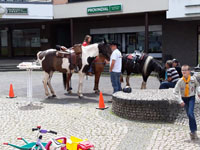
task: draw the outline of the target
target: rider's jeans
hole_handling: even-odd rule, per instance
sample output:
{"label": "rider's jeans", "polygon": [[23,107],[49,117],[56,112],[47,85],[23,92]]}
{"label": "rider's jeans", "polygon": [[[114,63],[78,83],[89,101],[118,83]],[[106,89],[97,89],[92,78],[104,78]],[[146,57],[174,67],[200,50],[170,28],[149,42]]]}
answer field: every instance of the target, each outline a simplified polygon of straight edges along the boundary
{"label": "rider's jeans", "polygon": [[189,119],[189,126],[192,133],[196,131],[197,131],[197,127],[195,118],[194,113],[195,98],[195,96],[190,96],[192,97],[186,97],[188,98],[182,97],[182,98],[185,104],[185,108],[187,115]]}
{"label": "rider's jeans", "polygon": [[110,73],[111,81],[114,91],[112,92],[114,93],[118,91],[121,91],[122,90],[121,86],[120,79],[121,72],[112,72]]}
{"label": "rider's jeans", "polygon": [[171,82],[165,81],[163,82],[162,82],[159,88],[160,89],[165,89],[174,88],[176,84],[176,82]]}

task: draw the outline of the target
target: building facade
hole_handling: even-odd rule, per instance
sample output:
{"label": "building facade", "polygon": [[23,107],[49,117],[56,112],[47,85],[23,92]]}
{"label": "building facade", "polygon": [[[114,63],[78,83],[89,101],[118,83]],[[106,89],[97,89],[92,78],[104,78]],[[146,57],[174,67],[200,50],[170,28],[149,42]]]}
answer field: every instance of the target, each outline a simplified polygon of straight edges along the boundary
{"label": "building facade", "polygon": [[[99,42],[105,38],[109,41],[114,40],[118,41],[120,44],[119,50],[123,53],[131,53],[135,50],[139,50],[147,52],[151,55],[165,62],[168,59],[176,58],[183,64],[188,64],[195,66],[198,62],[198,52],[200,40],[200,29],[199,25],[200,13],[200,2],[197,0],[147,0],[89,0],[34,0],[34,2],[31,0],[0,0],[0,28],[1,42],[0,57],[8,57],[35,56],[38,50],[43,50],[54,47],[57,44],[63,45],[69,47],[76,43],[82,43],[85,35],[89,34],[92,35],[92,42]],[[10,10],[6,8],[12,8]]]}
{"label": "building facade", "polygon": [[50,47],[49,43],[51,34],[49,33],[50,27],[48,22],[53,20],[53,6],[51,0],[33,0],[35,1],[29,0],[0,0],[0,53],[0,57],[15,57],[30,56],[34,56],[41,48]]}
{"label": "building facade", "polygon": [[[169,11],[168,9],[167,14],[166,18],[167,18],[166,28],[164,28],[165,35],[163,41],[165,43],[162,48],[166,50],[162,52],[166,54],[167,55],[172,56],[176,56],[177,59],[183,64],[189,64],[193,66],[198,65],[196,64],[200,63],[199,59],[200,51],[200,1],[198,0],[169,0]],[[167,39],[170,38],[170,40]]]}

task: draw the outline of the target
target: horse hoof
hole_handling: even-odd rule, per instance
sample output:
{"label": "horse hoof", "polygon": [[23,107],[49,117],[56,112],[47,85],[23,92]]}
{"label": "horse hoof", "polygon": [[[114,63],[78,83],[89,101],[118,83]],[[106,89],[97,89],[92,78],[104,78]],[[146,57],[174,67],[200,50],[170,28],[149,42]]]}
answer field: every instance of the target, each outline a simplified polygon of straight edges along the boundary
{"label": "horse hoof", "polygon": [[52,97],[56,97],[56,95],[52,95]]}
{"label": "horse hoof", "polygon": [[68,94],[72,94],[72,91],[70,90],[69,89]]}
{"label": "horse hoof", "polygon": [[99,90],[95,90],[95,94],[99,94],[100,91]]}
{"label": "horse hoof", "polygon": [[80,100],[81,99],[83,98],[83,95],[80,95],[78,96]]}

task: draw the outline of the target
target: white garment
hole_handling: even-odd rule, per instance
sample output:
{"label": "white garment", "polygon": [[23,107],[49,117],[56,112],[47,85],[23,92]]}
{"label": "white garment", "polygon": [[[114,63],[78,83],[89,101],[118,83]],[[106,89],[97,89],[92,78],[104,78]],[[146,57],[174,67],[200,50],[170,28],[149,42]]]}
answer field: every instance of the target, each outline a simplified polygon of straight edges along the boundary
{"label": "white garment", "polygon": [[117,49],[115,49],[112,53],[110,59],[110,67],[113,59],[114,61],[115,59],[115,63],[114,66],[112,70],[112,72],[121,72],[122,64],[122,59],[121,52]]}

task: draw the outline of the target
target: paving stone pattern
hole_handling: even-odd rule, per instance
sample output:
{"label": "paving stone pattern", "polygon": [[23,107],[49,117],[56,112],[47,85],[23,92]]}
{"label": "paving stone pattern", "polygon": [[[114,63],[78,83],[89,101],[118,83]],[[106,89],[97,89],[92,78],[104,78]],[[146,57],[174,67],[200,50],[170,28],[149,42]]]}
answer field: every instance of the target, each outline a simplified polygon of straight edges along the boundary
{"label": "paving stone pattern", "polygon": [[[71,97],[64,95],[62,97],[63,92],[61,89],[57,89],[57,93],[60,97],[56,99],[45,99],[40,95],[43,95],[41,80],[34,80],[35,85],[34,89],[38,95],[34,95],[33,102],[34,106],[27,106],[26,89],[26,83],[19,79],[26,77],[25,73],[21,72],[19,73],[15,73],[16,78],[13,78],[11,73],[1,74],[1,78],[0,113],[0,125],[1,123],[0,132],[1,137],[0,140],[0,150],[13,150],[14,148],[7,146],[1,144],[4,142],[8,142],[20,145],[25,144],[21,141],[17,141],[17,137],[23,137],[29,141],[35,141],[36,133],[32,133],[31,128],[41,125],[45,129],[57,130],[58,134],[56,137],[63,136],[69,137],[72,135],[83,139],[88,138],[95,146],[95,150],[174,150],[200,150],[200,140],[192,141],[190,140],[189,133],[188,120],[184,110],[182,109],[176,120],[172,123],[167,123],[155,121],[138,121],[121,118],[112,113],[110,103],[105,103],[109,108],[103,111],[96,109],[98,106],[98,99],[95,95],[89,100],[79,100],[73,96]],[[6,99],[7,93],[8,93],[7,88],[1,88],[5,87],[11,83],[10,79],[17,82],[14,87],[18,97],[15,99]],[[200,138],[200,104],[198,100],[195,106],[195,112],[198,128],[198,135]],[[105,87],[110,80],[109,77],[104,77],[101,82],[104,95],[104,99],[109,100],[109,95],[105,96],[105,92],[112,93],[112,88],[109,92]],[[148,81],[148,88],[157,89],[159,86],[155,78],[151,77]],[[133,84],[133,91],[140,88],[142,77],[135,77]],[[57,83],[61,77],[55,74],[55,87],[60,87],[61,83]],[[46,134],[44,136],[44,142],[48,141],[50,137],[55,137],[54,135]],[[88,83],[85,90],[89,91],[91,83]],[[36,72],[33,77],[37,77],[41,72]],[[137,92],[134,96],[141,96]],[[169,93],[165,93],[166,97],[169,97]],[[15,86],[18,82],[21,86]],[[76,84],[74,80],[72,84]],[[152,96],[155,96],[155,92]],[[145,99],[151,98],[147,97]]]}

